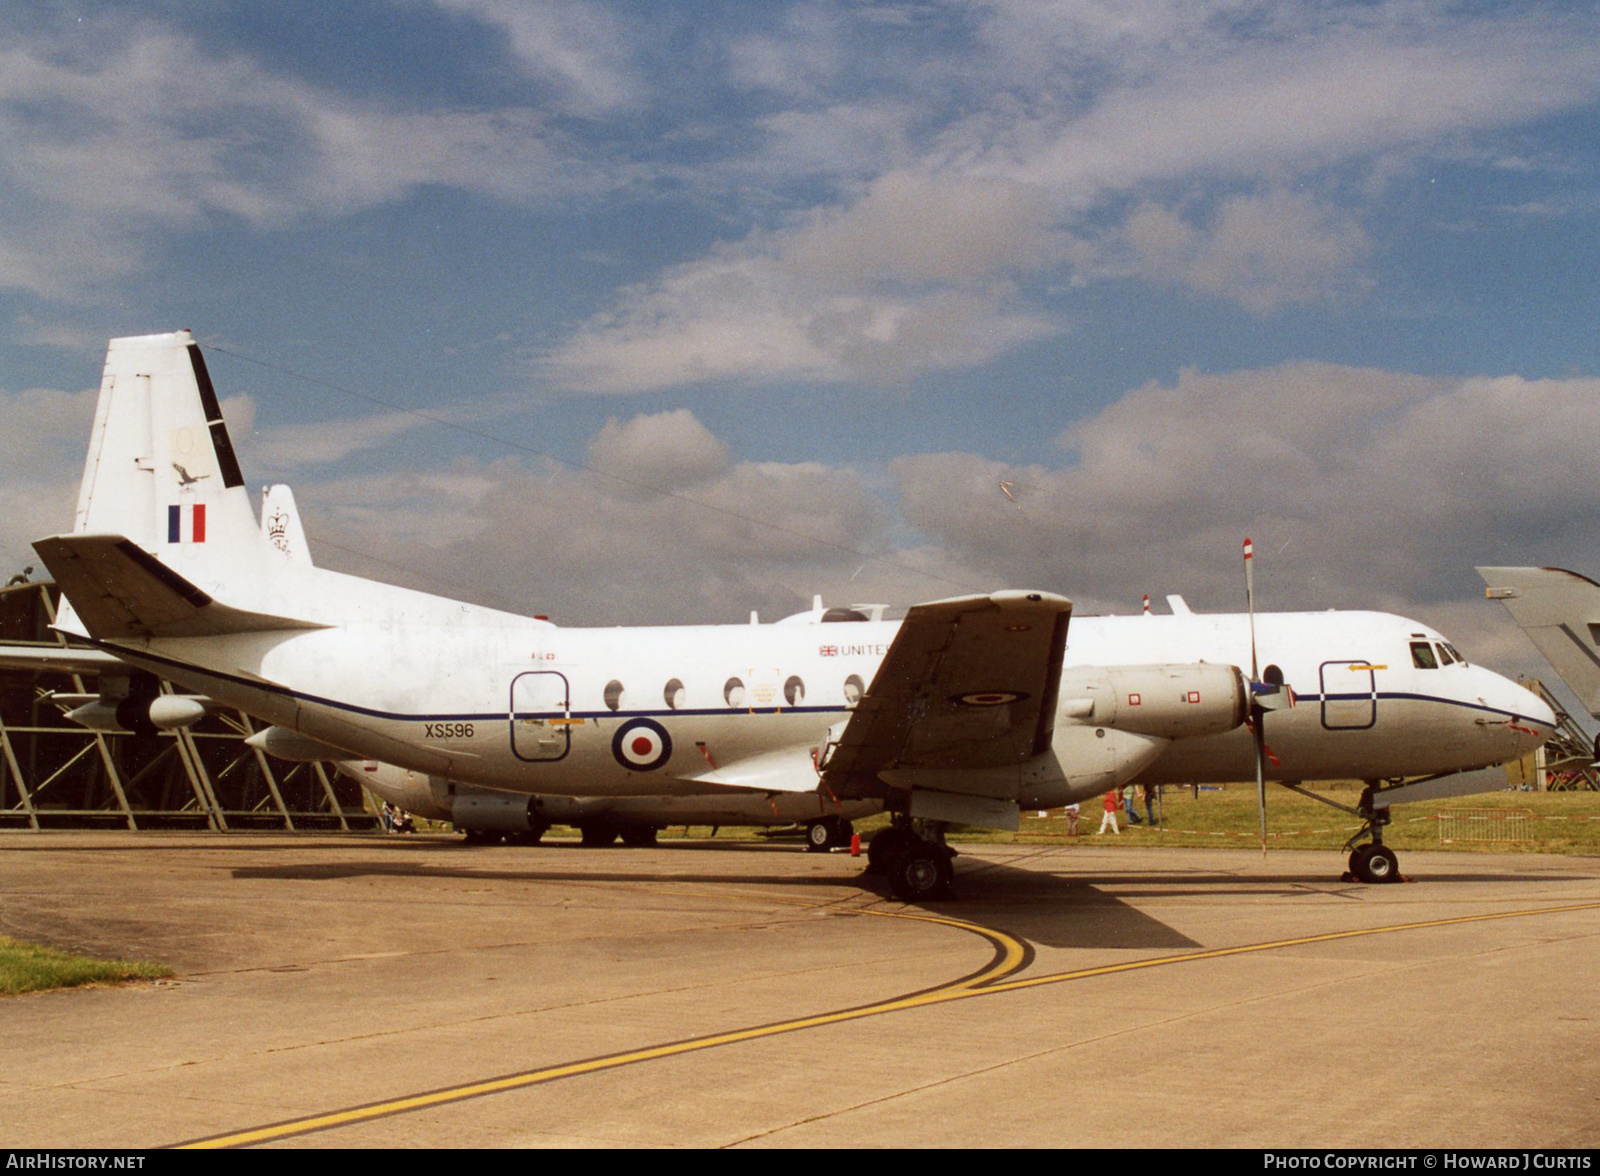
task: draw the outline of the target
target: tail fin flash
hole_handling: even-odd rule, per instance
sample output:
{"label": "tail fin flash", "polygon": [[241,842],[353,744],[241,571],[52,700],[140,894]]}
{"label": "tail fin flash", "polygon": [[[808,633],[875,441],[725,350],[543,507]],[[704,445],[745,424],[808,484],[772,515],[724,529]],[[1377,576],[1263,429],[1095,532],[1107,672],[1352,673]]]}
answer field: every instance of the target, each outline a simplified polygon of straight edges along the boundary
{"label": "tail fin flash", "polygon": [[112,339],[108,351],[93,432],[81,487],[74,528],[76,534],[121,534],[155,555],[170,569],[211,591],[250,588],[266,565],[266,552],[235,452],[202,354],[189,331]]}

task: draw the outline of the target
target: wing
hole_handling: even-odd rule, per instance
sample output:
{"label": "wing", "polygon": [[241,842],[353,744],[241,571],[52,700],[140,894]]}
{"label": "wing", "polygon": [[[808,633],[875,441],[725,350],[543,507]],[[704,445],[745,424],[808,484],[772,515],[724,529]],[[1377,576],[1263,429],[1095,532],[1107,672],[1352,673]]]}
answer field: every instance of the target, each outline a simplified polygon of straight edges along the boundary
{"label": "wing", "polygon": [[16,644],[0,644],[0,668],[56,671],[64,673],[97,674],[111,672],[131,673],[133,669],[116,656],[103,651],[54,645]]}
{"label": "wing", "polygon": [[874,678],[838,738],[825,752],[823,782],[838,796],[882,796],[887,789],[879,773],[898,769],[965,770],[1016,767],[1050,749],[1071,603],[1062,597],[1043,593],[1007,592],[920,604],[910,610]]}
{"label": "wing", "polygon": [[1517,623],[1592,714],[1600,715],[1600,584],[1574,572],[1553,568],[1479,567],[1478,571],[1488,585],[1487,596],[1502,601]]}

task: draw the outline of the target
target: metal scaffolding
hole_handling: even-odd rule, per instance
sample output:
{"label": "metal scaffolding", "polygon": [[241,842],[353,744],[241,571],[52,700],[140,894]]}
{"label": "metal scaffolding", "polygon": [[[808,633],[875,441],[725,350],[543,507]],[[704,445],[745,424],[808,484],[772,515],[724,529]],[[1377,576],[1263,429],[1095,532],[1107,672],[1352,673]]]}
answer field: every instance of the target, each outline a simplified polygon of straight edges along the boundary
{"label": "metal scaffolding", "polygon": [[1600,770],[1596,766],[1596,742],[1542,683],[1535,679],[1524,679],[1522,684],[1539,695],[1554,713],[1556,720],[1555,730],[1538,754],[1539,790],[1581,790],[1600,791]]}
{"label": "metal scaffolding", "polygon": [[[192,727],[150,735],[107,733],[87,729],[66,719],[51,693],[88,693],[83,676],[56,671],[0,670],[0,827],[32,828],[117,825],[133,830],[159,828],[344,830],[376,827],[361,786],[321,763],[285,764],[243,743],[260,725],[239,711],[212,711]],[[27,583],[0,589],[0,642],[65,645],[51,629],[58,595],[53,583]],[[172,685],[162,682],[162,693],[173,693]]]}

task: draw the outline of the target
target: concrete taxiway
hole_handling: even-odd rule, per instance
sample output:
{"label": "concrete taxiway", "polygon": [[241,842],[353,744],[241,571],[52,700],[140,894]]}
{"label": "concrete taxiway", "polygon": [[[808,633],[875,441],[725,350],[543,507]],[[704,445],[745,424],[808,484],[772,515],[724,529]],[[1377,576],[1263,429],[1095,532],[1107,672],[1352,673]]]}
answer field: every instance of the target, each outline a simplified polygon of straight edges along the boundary
{"label": "concrete taxiway", "polygon": [[179,971],[173,983],[35,994],[0,1001],[0,1143],[13,1147],[145,1147],[195,1141],[257,1146],[1303,1146],[1590,1147],[1600,1121],[1600,1035],[1592,979],[1600,921],[1600,859],[1529,855],[1405,854],[1406,885],[1341,883],[1338,854],[1085,847],[969,846],[958,861],[959,902],[907,908],[861,878],[862,862],[767,843],[679,842],[653,849],[467,848],[452,838],[0,832],[0,932],[93,953],[161,960]]}

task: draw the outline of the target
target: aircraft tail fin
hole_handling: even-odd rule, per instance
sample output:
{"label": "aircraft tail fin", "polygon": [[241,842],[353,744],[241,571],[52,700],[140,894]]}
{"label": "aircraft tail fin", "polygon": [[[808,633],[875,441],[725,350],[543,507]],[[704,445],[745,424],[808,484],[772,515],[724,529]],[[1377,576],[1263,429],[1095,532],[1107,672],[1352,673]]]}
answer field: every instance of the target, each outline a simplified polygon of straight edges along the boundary
{"label": "aircraft tail fin", "polygon": [[314,566],[291,488],[284,484],[273,484],[262,491],[261,524],[263,534],[270,547],[287,563],[310,567]]}
{"label": "aircraft tail fin", "polygon": [[91,635],[101,639],[212,636],[221,634],[323,628],[321,624],[244,610],[224,605],[131,540],[119,535],[73,534],[36,540],[34,547]]}
{"label": "aircraft tail fin", "polygon": [[257,526],[249,495],[201,350],[188,331],[112,339],[110,343],[75,517],[74,534],[121,535],[152,554],[176,574],[229,598],[250,599],[269,567],[267,542]]}
{"label": "aircraft tail fin", "polygon": [[1488,585],[1487,596],[1501,601],[1518,624],[1592,714],[1600,715],[1600,585],[1580,574],[1556,568],[1479,567],[1478,571]]}

